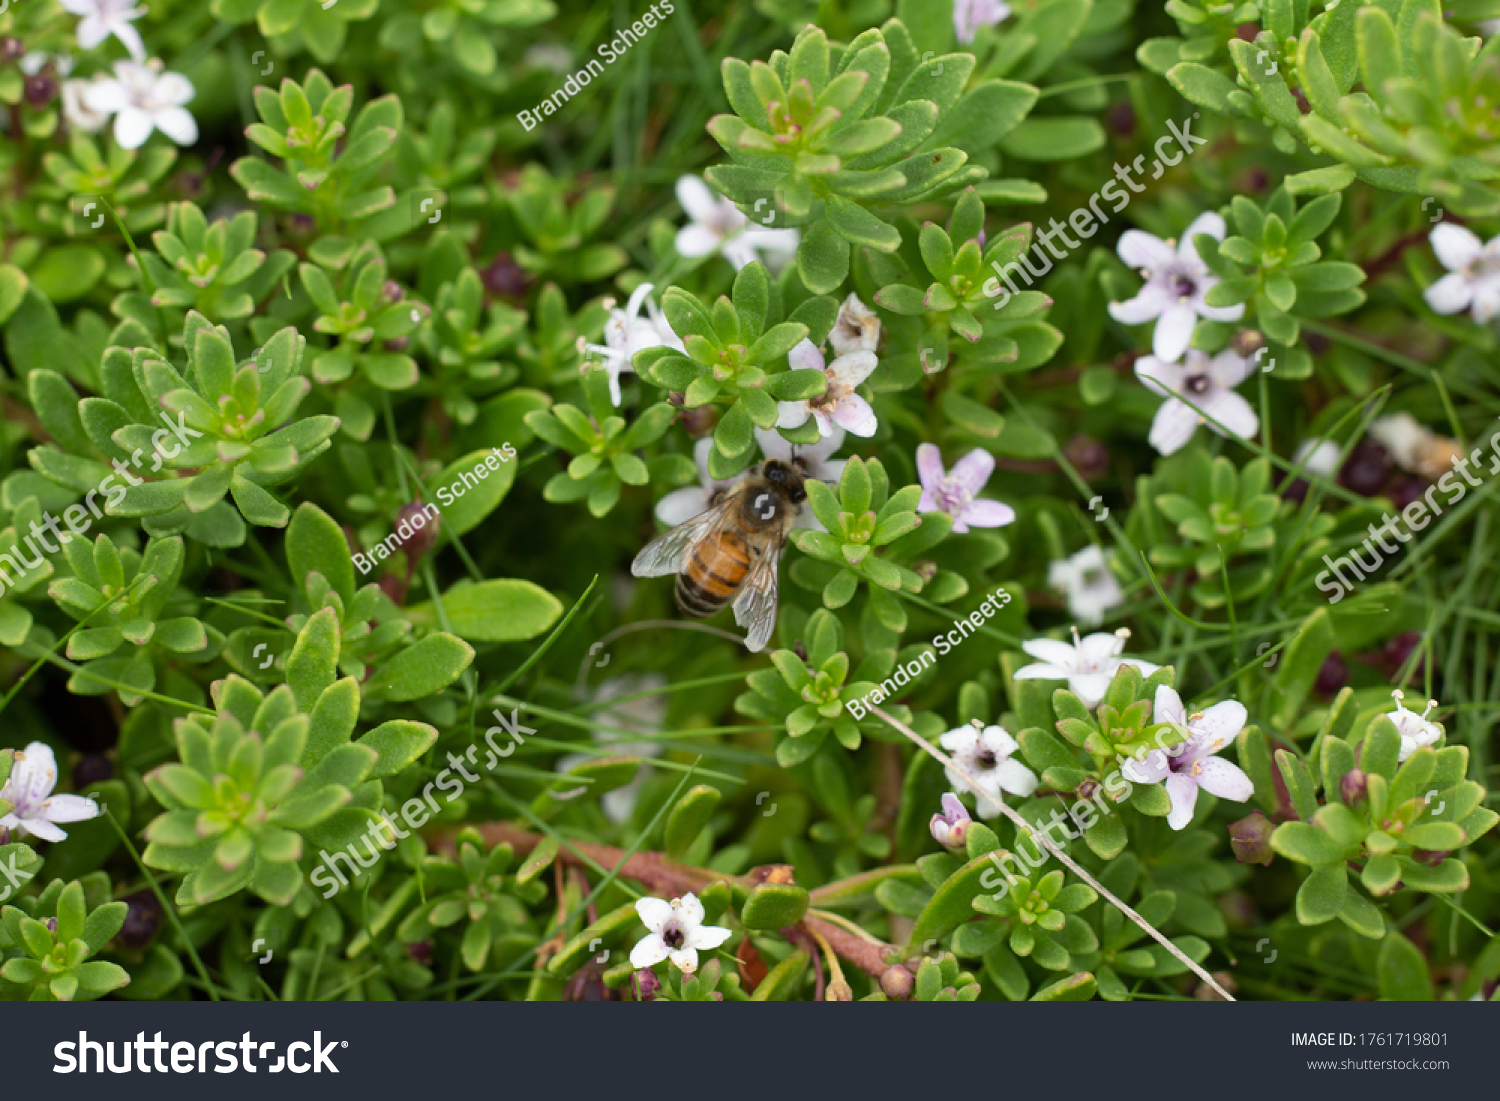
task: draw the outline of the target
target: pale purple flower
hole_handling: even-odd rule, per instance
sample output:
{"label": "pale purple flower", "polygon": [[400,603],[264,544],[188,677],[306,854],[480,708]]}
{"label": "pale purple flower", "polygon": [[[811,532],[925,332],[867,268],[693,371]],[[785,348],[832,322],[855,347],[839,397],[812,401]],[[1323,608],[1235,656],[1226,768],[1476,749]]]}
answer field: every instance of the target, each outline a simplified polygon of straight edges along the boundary
{"label": "pale purple flower", "polygon": [[1057,560],[1050,563],[1048,573],[1048,586],[1066,594],[1070,615],[1090,627],[1101,623],[1107,613],[1124,602],[1123,589],[1108,566],[1103,551],[1099,546],[1091,544],[1069,558]]}
{"label": "pale purple flower", "polygon": [[1152,446],[1164,456],[1174,454],[1188,443],[1199,425],[1207,424],[1215,433],[1249,439],[1258,431],[1259,420],[1251,404],[1232,390],[1252,372],[1252,364],[1232,350],[1226,349],[1210,360],[1206,353],[1190,348],[1185,364],[1165,363],[1153,356],[1142,357],[1135,364],[1136,377],[1152,391],[1170,399],[1157,409],[1148,438]]}
{"label": "pale purple flower", "polygon": [[1165,781],[1171,809],[1166,819],[1173,830],[1181,830],[1191,821],[1200,788],[1218,797],[1244,803],[1255,793],[1252,781],[1237,765],[1214,756],[1233,742],[1245,725],[1248,711],[1239,701],[1225,700],[1189,717],[1176,690],[1161,684],[1155,692],[1153,723],[1168,723],[1189,733],[1187,740],[1166,750],[1156,749],[1139,759],[1127,761],[1121,772],[1127,780],[1151,785]]}
{"label": "pale purple flower", "polygon": [[1210,211],[1196,218],[1184,233],[1180,244],[1134,229],[1123,232],[1117,247],[1118,256],[1129,266],[1140,270],[1146,284],[1135,298],[1107,306],[1112,317],[1126,325],[1136,325],[1156,320],[1152,351],[1163,362],[1175,362],[1187,351],[1198,317],[1219,321],[1238,321],[1244,314],[1243,303],[1228,307],[1211,307],[1204,302],[1207,292],[1221,280],[1209,272],[1192,243],[1196,235],[1205,233],[1223,241],[1227,228],[1222,217]]}
{"label": "pale purple flower", "polygon": [[1023,642],[1022,650],[1040,661],[1021,668],[1015,674],[1015,679],[1065,680],[1073,693],[1091,710],[1102,701],[1115,674],[1122,665],[1133,665],[1146,677],[1153,673],[1160,667],[1144,660],[1119,657],[1130,634],[1128,629],[1122,628],[1113,633],[1094,633],[1080,639],[1076,627],[1073,627],[1073,644],[1051,639],[1036,639]]}
{"label": "pale purple flower", "polygon": [[1430,234],[1430,242],[1438,259],[1449,272],[1426,289],[1424,297],[1434,312],[1446,315],[1469,309],[1474,321],[1485,324],[1500,316],[1500,234],[1484,243],[1471,231],[1461,226],[1444,222],[1435,227]]}
{"label": "pale purple flower", "polygon": [[934,839],[945,848],[955,851],[965,851],[967,833],[972,820],[967,810],[955,794],[949,792],[941,796],[942,813],[934,814],[930,821],[930,832]]}
{"label": "pale purple flower", "polygon": [[631,965],[638,969],[648,968],[668,959],[683,972],[690,973],[696,970],[698,963],[698,949],[711,950],[723,944],[733,932],[729,928],[703,925],[707,914],[700,900],[691,892],[669,901],[651,897],[638,899],[635,904],[636,912],[651,933],[633,947],[630,956]]}
{"label": "pale purple flower", "polygon": [[[755,429],[754,434],[766,459],[775,459],[796,465],[805,477],[832,485],[839,483],[847,459],[829,459],[844,443],[845,431],[836,427],[831,435],[820,438],[816,444],[806,446],[793,444],[774,429]],[[802,508],[794,522],[793,527],[821,531],[827,530],[810,508]]]}
{"label": "pale purple flower", "polygon": [[136,7],[135,0],[60,0],[62,7],[70,13],[82,17],[76,32],[79,47],[87,51],[101,45],[111,34],[119,39],[136,62],[144,62],[146,58],[144,44],[138,31],[130,23],[148,13],[144,6]]}
{"label": "pale purple flower", "polygon": [[1399,690],[1393,690],[1392,695],[1397,705],[1395,711],[1386,714],[1400,734],[1401,744],[1397,761],[1404,761],[1420,748],[1434,744],[1444,735],[1445,729],[1441,724],[1427,720],[1427,716],[1439,702],[1435,700],[1429,700],[1426,709],[1420,715],[1404,707],[1404,694]]}
{"label": "pale purple flower", "polygon": [[[635,287],[624,310],[615,307],[612,298],[604,301],[610,312],[604,327],[605,345],[590,344],[580,339],[579,346],[582,351],[598,354],[609,377],[609,391],[612,404],[618,408],[622,400],[619,376],[624,372],[633,372],[633,356],[639,351],[665,345],[679,352],[685,352],[684,344],[672,329],[649,296],[654,286],[648,282]],[[643,303],[647,310],[648,317],[639,316]]]}
{"label": "pale purple flower", "polygon": [[918,512],[943,512],[953,516],[952,532],[961,534],[967,532],[970,526],[988,528],[1004,526],[1013,522],[1017,515],[1011,507],[1001,502],[977,497],[987,482],[994,468],[995,460],[987,451],[977,448],[956,463],[950,472],[945,472],[938,447],[929,442],[918,445],[916,460],[922,491],[918,506]]}
{"label": "pale purple flower", "polygon": [[[676,250],[682,257],[694,259],[721,252],[737,270],[758,259],[764,251],[768,258],[783,262],[795,253],[800,240],[800,233],[794,229],[774,229],[754,224],[730,200],[717,196],[698,176],[684,175],[677,180],[675,191],[679,202],[691,221],[677,233]],[[774,221],[776,211],[773,203],[767,210],[767,217]]]}
{"label": "pale purple flower", "polygon": [[833,328],[829,335],[829,340],[836,354],[840,355],[860,351],[876,352],[880,337],[881,323],[877,315],[867,307],[855,293],[851,293],[841,305]]}
{"label": "pale purple flower", "polygon": [[178,145],[187,146],[197,142],[198,130],[195,120],[183,105],[192,100],[195,93],[192,84],[181,74],[162,71],[162,61],[153,58],[147,65],[132,61],[114,62],[114,77],[96,80],[82,90],[83,105],[92,111],[115,116],[114,132],[117,143],[124,149],[135,149],[145,144],[154,129],[162,132]]}
{"label": "pale purple flower", "polygon": [[[988,794],[994,802],[1000,802],[1002,790],[1024,797],[1034,793],[1039,781],[1035,773],[1022,762],[1011,759],[1019,747],[1015,739],[1000,725],[982,727],[976,722],[949,731],[940,737],[939,743],[974,780],[975,786],[953,767],[946,770],[947,781],[958,793]],[[976,804],[981,818],[992,819],[1001,813],[992,802],[980,798]]]}
{"label": "pale purple flower", "polygon": [[63,841],[68,835],[56,824],[88,820],[101,815],[101,808],[91,799],[74,795],[52,795],[58,775],[55,757],[50,747],[38,741],[17,752],[9,778],[0,789],[0,797],[13,805],[10,812],[0,817],[0,829],[17,830],[50,841]]}
{"label": "pale purple flower", "polygon": [[955,0],[953,11],[955,34],[960,45],[969,45],[974,41],[979,26],[995,26],[1011,15],[1011,6],[1002,0]]}
{"label": "pale purple flower", "polygon": [[825,366],[825,355],[808,340],[804,339],[789,352],[788,360],[792,369],[822,370],[828,380],[826,392],[822,395],[800,401],[779,401],[777,427],[796,428],[806,423],[810,415],[815,421],[821,436],[829,437],[838,426],[860,437],[872,437],[878,426],[876,415],[867,401],[855,389],[872,374],[879,362],[872,351],[858,351],[841,355]]}

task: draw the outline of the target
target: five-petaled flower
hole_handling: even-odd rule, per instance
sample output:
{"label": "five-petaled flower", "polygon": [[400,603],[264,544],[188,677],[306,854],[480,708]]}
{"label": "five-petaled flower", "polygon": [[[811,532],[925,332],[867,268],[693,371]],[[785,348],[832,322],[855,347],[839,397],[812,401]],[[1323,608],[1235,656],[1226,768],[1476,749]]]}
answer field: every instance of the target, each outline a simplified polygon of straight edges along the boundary
{"label": "five-petaled flower", "polygon": [[96,80],[82,90],[83,105],[92,111],[115,116],[114,135],[121,148],[134,149],[144,145],[154,129],[159,130],[180,146],[188,146],[198,141],[197,123],[183,105],[192,100],[195,95],[193,85],[181,74],[162,71],[162,61],[153,58],[147,65],[128,60],[114,63],[115,77]]}
{"label": "five-petaled flower", "polygon": [[[783,261],[795,253],[801,236],[796,229],[776,229],[754,224],[730,200],[716,196],[699,177],[685,174],[677,180],[675,191],[680,205],[691,220],[676,236],[676,250],[682,256],[693,260],[721,252],[738,270],[767,253],[767,258]],[[774,218],[774,202],[768,215]]]}
{"label": "five-petaled flower", "polygon": [[707,912],[695,895],[689,893],[669,901],[649,897],[636,900],[635,906],[638,914],[651,933],[633,947],[629,961],[635,969],[648,968],[668,959],[682,971],[690,973],[696,970],[698,963],[698,949],[711,950],[723,944],[733,932],[728,928],[703,925]]}
{"label": "five-petaled flower", "polygon": [[1156,320],[1152,347],[1157,358],[1171,364],[1187,351],[1198,317],[1219,321],[1238,321],[1244,314],[1244,304],[1216,308],[1206,304],[1205,295],[1220,279],[1210,274],[1193,244],[1195,236],[1205,233],[1222,241],[1226,233],[1226,224],[1220,215],[1208,211],[1193,221],[1184,233],[1180,245],[1133,228],[1122,234],[1117,250],[1121,259],[1132,268],[1140,269],[1146,284],[1134,299],[1109,304],[1110,315],[1127,326]]}
{"label": "five-petaled flower", "polygon": [[88,820],[100,815],[101,809],[93,800],[81,796],[52,793],[57,780],[57,767],[53,751],[44,742],[31,742],[23,752],[17,752],[9,778],[0,790],[0,798],[12,803],[12,811],[0,817],[0,827],[19,830],[49,841],[63,841],[68,836],[57,824]]}
{"label": "five-petaled flower", "polygon": [[840,355],[860,351],[876,352],[881,334],[881,323],[877,315],[867,307],[855,293],[851,293],[840,306],[834,326],[829,335],[829,340],[836,354]]}
{"label": "five-petaled flower", "polygon": [[1446,732],[1441,724],[1428,720],[1427,716],[1439,702],[1435,700],[1429,700],[1426,709],[1420,714],[1405,708],[1403,691],[1393,690],[1392,695],[1396,702],[1395,711],[1386,714],[1400,734],[1401,743],[1397,761],[1404,761],[1420,748],[1435,744]]}
{"label": "five-petaled flower", "polygon": [[100,46],[111,34],[118,38],[136,62],[144,62],[146,57],[145,49],[141,36],[131,22],[148,13],[144,6],[137,7],[134,0],[60,0],[63,8],[70,13],[82,17],[76,31],[79,49],[88,50]]}
{"label": "five-petaled flower", "polygon": [[[610,312],[604,327],[605,345],[590,344],[580,339],[580,350],[600,355],[609,378],[609,391],[612,404],[618,408],[622,399],[619,378],[622,372],[633,371],[632,359],[636,352],[666,344],[679,352],[685,351],[682,341],[671,328],[649,295],[653,288],[651,283],[643,283],[635,288],[623,310],[614,306],[613,300],[605,300]],[[639,316],[643,303],[647,310],[648,317]]]}
{"label": "five-petaled flower", "polygon": [[1072,644],[1052,639],[1036,639],[1023,642],[1023,650],[1040,661],[1023,667],[1015,673],[1015,679],[1067,680],[1070,690],[1091,710],[1101,702],[1114,675],[1122,665],[1133,665],[1146,677],[1153,673],[1160,667],[1144,660],[1119,657],[1131,632],[1123,627],[1113,633],[1099,632],[1080,638],[1074,626]]}
{"label": "five-petaled flower", "polygon": [[1156,412],[1148,438],[1151,445],[1164,456],[1174,454],[1188,443],[1198,426],[1206,423],[1215,433],[1249,439],[1260,429],[1258,417],[1250,404],[1232,389],[1251,374],[1252,364],[1232,350],[1226,349],[1210,360],[1206,353],[1193,349],[1188,351],[1185,364],[1166,363],[1153,356],[1142,357],[1135,364],[1136,375],[1147,388],[1169,399]]}
{"label": "five-petaled flower", "polygon": [[1070,614],[1081,622],[1091,626],[1100,624],[1108,612],[1123,603],[1124,597],[1120,584],[1108,567],[1103,551],[1099,546],[1091,544],[1070,557],[1054,561],[1048,567],[1048,585],[1066,594]]}
{"label": "five-petaled flower", "polygon": [[1484,243],[1469,229],[1449,223],[1441,223],[1433,229],[1429,239],[1434,252],[1448,272],[1425,290],[1424,297],[1434,312],[1446,315],[1469,309],[1473,320],[1482,324],[1500,317],[1500,234]]}
{"label": "five-petaled flower", "polygon": [[973,43],[979,26],[996,26],[1011,14],[1011,6],[1004,0],[955,0],[953,11],[955,35],[960,46]]}
{"label": "five-petaled flower", "polygon": [[996,460],[985,450],[976,448],[945,472],[938,447],[928,442],[918,445],[916,461],[922,489],[917,512],[945,512],[953,517],[952,531],[959,534],[967,533],[970,527],[1000,527],[1014,522],[1017,514],[1011,507],[999,501],[977,498],[993,471]]}
{"label": "five-petaled flower", "polygon": [[1227,699],[1189,717],[1177,692],[1168,685],[1158,685],[1155,695],[1152,721],[1187,730],[1188,739],[1168,750],[1154,749],[1140,758],[1126,762],[1121,773],[1129,781],[1151,785],[1164,781],[1171,802],[1167,822],[1173,830],[1181,830],[1191,821],[1200,787],[1214,796],[1244,803],[1255,793],[1252,781],[1237,765],[1214,756],[1236,739],[1245,724],[1248,710],[1238,701]]}
{"label": "five-petaled flower", "polygon": [[871,405],[854,390],[876,369],[878,361],[874,352],[865,350],[842,354],[825,366],[825,356],[811,341],[804,339],[789,352],[788,361],[793,369],[822,370],[828,380],[826,392],[822,395],[800,401],[783,401],[778,403],[779,414],[777,428],[798,428],[812,416],[822,437],[832,436],[836,425],[860,437],[871,437],[879,425]]}
{"label": "five-petaled flower", "polygon": [[976,722],[947,732],[940,737],[939,744],[951,754],[955,766],[946,769],[947,781],[956,791],[988,795],[990,799],[978,799],[976,804],[981,817],[989,820],[1002,813],[995,804],[1002,800],[1001,790],[1026,797],[1034,792],[1039,782],[1035,773],[1024,764],[1011,758],[1019,747],[1015,739],[1000,725],[982,727]]}

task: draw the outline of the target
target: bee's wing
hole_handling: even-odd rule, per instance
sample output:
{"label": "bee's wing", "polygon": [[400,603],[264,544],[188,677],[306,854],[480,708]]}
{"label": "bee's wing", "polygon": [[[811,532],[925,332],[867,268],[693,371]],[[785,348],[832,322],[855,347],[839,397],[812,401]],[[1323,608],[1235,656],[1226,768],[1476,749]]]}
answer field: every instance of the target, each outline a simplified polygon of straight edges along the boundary
{"label": "bee's wing", "polygon": [[752,652],[758,652],[764,648],[771,636],[777,618],[779,565],[784,541],[779,537],[767,546],[751,567],[733,604],[736,622],[747,630],[746,647]]}
{"label": "bee's wing", "polygon": [[668,531],[647,544],[636,556],[631,567],[632,575],[639,577],[656,577],[680,572],[692,547],[703,538],[721,526],[724,519],[737,504],[737,497],[732,494],[699,515]]}

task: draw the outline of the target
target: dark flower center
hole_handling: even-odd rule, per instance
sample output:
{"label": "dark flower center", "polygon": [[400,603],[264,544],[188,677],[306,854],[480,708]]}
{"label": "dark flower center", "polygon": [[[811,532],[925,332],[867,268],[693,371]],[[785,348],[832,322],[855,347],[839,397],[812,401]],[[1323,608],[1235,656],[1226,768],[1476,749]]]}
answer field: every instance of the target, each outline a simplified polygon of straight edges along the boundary
{"label": "dark flower center", "polygon": [[997,760],[996,755],[992,750],[986,749],[980,749],[975,756],[975,762],[978,767],[985,770],[996,768]]}
{"label": "dark flower center", "polygon": [[662,932],[662,941],[671,949],[676,950],[681,948],[685,941],[685,936],[679,927],[675,923],[670,925]]}
{"label": "dark flower center", "polygon": [[1210,385],[1210,379],[1205,375],[1194,375],[1186,378],[1184,385],[1186,390],[1193,395],[1202,395],[1208,392]]}
{"label": "dark flower center", "polygon": [[1174,293],[1181,297],[1190,297],[1196,292],[1196,282],[1186,275],[1178,274],[1172,278],[1172,286]]}

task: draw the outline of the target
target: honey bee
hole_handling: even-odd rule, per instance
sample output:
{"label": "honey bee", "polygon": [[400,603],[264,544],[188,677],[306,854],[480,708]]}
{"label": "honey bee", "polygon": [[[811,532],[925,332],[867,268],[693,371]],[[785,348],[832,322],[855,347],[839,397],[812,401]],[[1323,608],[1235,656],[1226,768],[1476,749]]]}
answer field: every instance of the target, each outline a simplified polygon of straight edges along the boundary
{"label": "honey bee", "polygon": [[754,653],[764,648],[771,635],[777,615],[779,562],[786,538],[805,501],[804,474],[797,464],[772,458],[752,468],[739,483],[715,496],[707,510],[646,544],[633,561],[631,571],[637,578],[676,574],[675,598],[680,609],[692,617],[707,618],[732,603],[736,622],[747,630],[746,647]]}

